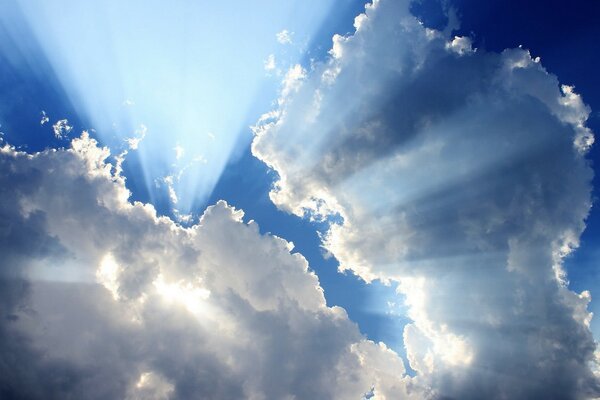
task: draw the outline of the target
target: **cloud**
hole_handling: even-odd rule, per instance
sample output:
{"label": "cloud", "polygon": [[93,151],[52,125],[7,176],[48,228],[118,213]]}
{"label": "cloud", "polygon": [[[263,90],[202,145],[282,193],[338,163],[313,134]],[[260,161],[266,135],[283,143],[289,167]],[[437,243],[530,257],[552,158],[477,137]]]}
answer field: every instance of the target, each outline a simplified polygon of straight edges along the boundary
{"label": "cloud", "polygon": [[270,54],[264,62],[264,67],[265,71],[270,72],[275,70],[276,69],[276,65],[275,56],[272,54]]}
{"label": "cloud", "polygon": [[46,113],[46,112],[42,110],[41,112],[41,116],[40,125],[43,125],[49,122],[49,118]]}
{"label": "cloud", "polygon": [[178,145],[175,146],[173,150],[175,151],[175,159],[178,160],[179,160],[184,156],[185,150],[182,146],[178,144]]}
{"label": "cloud", "polygon": [[[69,123],[67,119],[61,119],[63,120],[59,120],[52,126],[54,134],[57,139],[65,139],[70,132],[72,131],[73,127],[69,125]],[[44,122],[44,119],[48,118],[43,115],[41,123],[43,126]]]}
{"label": "cloud", "polygon": [[411,368],[440,395],[455,398],[580,398],[599,394],[600,386],[590,367],[596,346],[589,329],[588,294],[569,291],[561,260],[578,246],[590,205],[592,171],[584,155],[594,140],[585,123],[590,111],[572,87],[564,86],[524,49],[508,49],[499,54],[473,48],[469,39],[425,28],[410,12],[407,1],[379,1],[366,6],[366,12],[356,18],[354,35],[334,37],[329,59],[306,72],[298,65],[287,75],[277,109],[264,116],[255,128],[253,153],[279,174],[270,197],[279,208],[300,216],[331,221],[323,237],[323,247],[339,260],[341,270],[350,270],[365,279],[398,283],[413,322],[404,329],[404,341]]}
{"label": "cloud", "polygon": [[139,145],[145,137],[147,133],[147,128],[145,125],[141,124],[139,128],[135,130],[135,133],[133,137],[127,138],[125,140],[130,150],[137,150],[139,147]]}
{"label": "cloud", "polygon": [[292,40],[293,32],[289,32],[286,28],[276,34],[277,41],[281,44],[291,44]]}
{"label": "cloud", "polygon": [[166,217],[159,217],[151,205],[130,201],[124,180],[106,160],[111,154],[86,134],[72,141],[71,148],[28,154],[5,145],[0,151],[0,287],[0,392],[2,398],[66,398],[281,399],[285,398],[336,399],[359,398],[370,390],[381,398],[424,398],[419,381],[406,376],[400,357],[384,345],[366,340],[342,308],[327,306],[318,279],[300,253],[291,254],[292,244],[275,236],[261,235],[256,222],[243,222],[243,213],[221,201],[206,210],[197,225],[184,229]]}

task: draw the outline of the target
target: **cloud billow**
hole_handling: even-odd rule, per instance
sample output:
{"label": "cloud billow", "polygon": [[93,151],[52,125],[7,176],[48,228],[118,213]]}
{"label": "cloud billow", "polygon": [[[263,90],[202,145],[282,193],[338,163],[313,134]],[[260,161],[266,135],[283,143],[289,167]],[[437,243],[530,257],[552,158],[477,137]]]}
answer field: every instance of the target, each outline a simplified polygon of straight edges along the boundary
{"label": "cloud billow", "polygon": [[184,229],[167,217],[158,217],[152,205],[128,201],[130,194],[116,166],[106,162],[109,152],[86,134],[73,140],[70,148],[27,154],[6,145],[0,149],[0,240],[2,255],[0,278],[0,398],[87,399],[123,398],[128,399],[269,399],[282,398],[340,399],[359,398],[374,388],[381,395],[421,398],[424,393],[418,382],[407,377],[400,357],[386,346],[366,340],[341,307],[327,307],[318,279],[300,254],[291,254],[292,244],[278,237],[260,234],[256,222],[243,222],[243,213],[221,201],[206,210],[199,224]]}
{"label": "cloud billow", "polygon": [[252,152],[279,174],[270,197],[279,208],[301,216],[325,220],[336,215],[323,236],[323,246],[340,261],[340,270],[350,270],[365,279],[397,282],[408,307],[408,316],[414,321],[404,329],[404,340],[410,365],[438,396],[454,398],[579,398],[597,395],[600,387],[592,369],[595,346],[589,327],[588,294],[569,291],[561,260],[578,246],[590,205],[592,171],[585,156],[594,139],[585,122],[590,111],[571,87],[564,86],[524,49],[507,49],[500,54],[472,48],[468,38],[450,38],[444,33],[426,28],[409,11],[409,2],[375,1],[355,22],[356,32],[348,37],[334,36],[330,59],[306,71],[296,65],[285,78],[278,108],[263,117],[256,127]]}

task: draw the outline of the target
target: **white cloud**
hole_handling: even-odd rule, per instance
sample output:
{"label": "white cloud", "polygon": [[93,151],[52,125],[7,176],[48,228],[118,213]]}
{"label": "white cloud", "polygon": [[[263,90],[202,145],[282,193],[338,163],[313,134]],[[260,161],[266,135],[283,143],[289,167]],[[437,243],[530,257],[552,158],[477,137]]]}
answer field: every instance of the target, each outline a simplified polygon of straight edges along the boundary
{"label": "white cloud", "polygon": [[169,176],[165,176],[162,180],[164,184],[166,184],[170,201],[174,205],[178,203],[178,197],[176,191],[174,187],[174,183],[175,177],[172,175],[167,175]]}
{"label": "white cloud", "polygon": [[457,54],[462,55],[474,51],[472,47],[472,40],[468,37],[463,37],[455,36],[454,39],[446,44],[446,48],[456,52]]}
{"label": "white cloud", "polygon": [[66,119],[61,119],[63,120],[58,120],[53,126],[52,125],[54,134],[57,139],[66,139],[68,134],[72,131],[73,127],[69,125],[68,120]]}
{"label": "white cloud", "polygon": [[44,125],[49,122],[49,118],[46,113],[46,112],[42,110],[41,115],[40,125]]}
{"label": "white cloud", "polygon": [[409,13],[409,1],[379,1],[366,6],[366,13],[355,20],[355,35],[334,36],[330,59],[306,73],[300,66],[286,76],[277,108],[256,125],[252,152],[277,172],[279,178],[269,196],[280,209],[318,219],[339,215],[323,236],[324,247],[340,261],[340,269],[351,270],[366,280],[398,281],[412,322],[403,333],[411,366],[438,394],[452,398],[505,398],[586,397],[600,388],[590,369],[595,346],[589,328],[588,295],[572,293],[565,285],[562,258],[576,247],[589,210],[592,172],[584,154],[594,140],[585,123],[590,111],[571,87],[562,87],[526,49],[508,49],[500,54],[473,50],[469,39],[427,29]]}
{"label": "white cloud", "polygon": [[[197,225],[184,229],[165,217],[158,217],[152,205],[129,202],[124,180],[107,161],[110,154],[86,134],[73,141],[71,148],[25,154],[5,145],[0,151],[0,246],[3,262],[0,271],[0,308],[4,313],[0,323],[0,356],[16,362],[0,363],[0,386],[8,397],[47,398],[156,398],[341,399],[358,398],[373,388],[378,398],[422,397],[419,381],[405,376],[401,359],[384,345],[365,340],[341,307],[327,307],[317,276],[309,270],[306,260],[299,254],[290,254],[291,244],[275,236],[261,235],[255,222],[244,223],[243,212],[220,202],[207,209]],[[62,279],[76,269],[77,277]]]}
{"label": "white cloud", "polygon": [[141,142],[145,137],[147,133],[147,128],[145,125],[141,124],[139,128],[135,130],[135,133],[133,137],[127,138],[124,140],[126,141],[128,145],[130,150],[137,150]]}
{"label": "white cloud", "polygon": [[283,96],[282,99],[286,98],[289,94],[295,91],[300,87],[301,83],[306,77],[306,71],[300,64],[295,64],[289,68],[284,78],[283,83],[282,92]]}
{"label": "white cloud", "polygon": [[293,32],[289,32],[286,28],[276,34],[277,41],[281,44],[291,44],[292,40]]}
{"label": "white cloud", "polygon": [[179,160],[184,156],[185,150],[181,145],[176,145],[174,148],[176,161],[177,160]]}
{"label": "white cloud", "polygon": [[[123,164],[130,150],[131,151],[139,149],[139,145],[145,137],[147,132],[147,128],[145,125],[141,124],[139,128],[135,130],[135,136],[124,139],[128,146],[128,148],[123,150],[118,154],[114,156],[115,162],[114,168],[115,172],[115,175],[120,176],[123,171]],[[87,136],[89,136],[89,132],[85,131],[83,133]]]}
{"label": "white cloud", "polygon": [[264,62],[264,67],[265,71],[270,72],[274,71],[276,69],[276,65],[275,56],[272,54],[270,54]]}

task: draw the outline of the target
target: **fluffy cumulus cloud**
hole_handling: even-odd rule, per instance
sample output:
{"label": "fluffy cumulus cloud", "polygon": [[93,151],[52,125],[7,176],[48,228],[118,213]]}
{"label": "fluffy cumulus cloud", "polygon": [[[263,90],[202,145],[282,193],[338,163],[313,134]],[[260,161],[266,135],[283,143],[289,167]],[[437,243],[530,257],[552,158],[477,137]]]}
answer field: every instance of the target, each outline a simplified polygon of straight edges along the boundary
{"label": "fluffy cumulus cloud", "polygon": [[255,222],[243,222],[243,213],[221,202],[207,209],[198,224],[185,229],[166,217],[158,217],[151,205],[129,202],[125,183],[115,167],[106,161],[109,153],[85,133],[67,149],[49,150],[35,154],[22,153],[6,145],[0,151],[0,381],[0,398],[85,399],[351,399],[374,394],[380,398],[423,398],[429,391],[407,375],[400,357],[384,345],[366,340],[341,308],[327,306],[317,278],[300,254],[291,254],[292,244],[278,237],[261,235]]}
{"label": "fluffy cumulus cloud", "polygon": [[589,327],[590,315],[586,309],[591,294],[570,292],[561,260],[576,248],[591,204],[590,193],[592,172],[585,155],[594,138],[585,124],[589,111],[572,87],[564,86],[523,48],[507,49],[500,54],[472,48],[471,40],[426,28],[409,11],[409,1],[374,1],[355,21],[356,33],[346,36],[335,35],[328,60],[307,70],[298,65],[286,76],[277,109],[260,119],[252,151],[279,174],[270,197],[279,208],[301,216],[331,221],[322,245],[340,261],[340,269],[352,271],[367,281],[375,279],[397,283],[413,321],[403,332],[409,363],[423,382],[444,398],[581,398],[599,396],[600,386],[592,370],[595,345]]}

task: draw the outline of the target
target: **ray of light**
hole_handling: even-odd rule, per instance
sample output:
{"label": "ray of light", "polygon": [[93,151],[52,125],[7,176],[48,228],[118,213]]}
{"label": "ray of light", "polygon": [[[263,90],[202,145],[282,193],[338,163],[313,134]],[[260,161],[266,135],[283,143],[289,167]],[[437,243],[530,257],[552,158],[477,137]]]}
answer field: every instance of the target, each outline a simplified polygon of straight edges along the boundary
{"label": "ray of light", "polygon": [[[125,139],[135,137],[143,130],[148,133],[138,148],[144,183],[153,202],[160,195],[170,194],[170,206],[183,214],[202,204],[210,194],[229,159],[239,146],[247,144],[250,138],[247,128],[274,98],[279,79],[275,77],[287,66],[306,56],[306,48],[334,6],[334,1],[283,2],[271,0],[253,2],[201,2],[185,0],[173,2],[139,0],[124,2],[113,0],[98,2],[24,0],[0,4],[0,24],[9,34],[19,52],[26,54],[41,49],[44,54],[27,54],[32,68],[36,70],[36,58],[47,60],[78,114],[90,123],[104,143],[116,149],[126,147]],[[21,41],[23,29],[31,29],[36,45]],[[66,116],[50,115],[51,124]]]}

